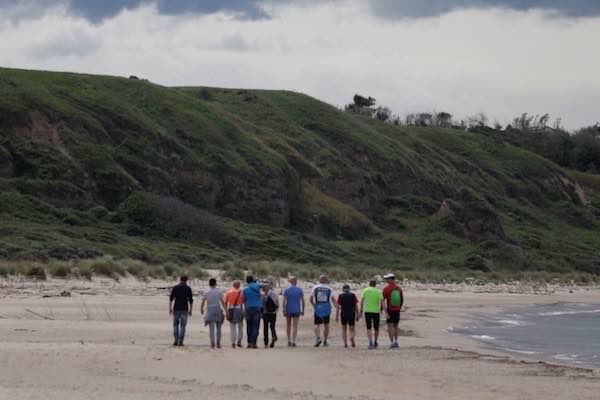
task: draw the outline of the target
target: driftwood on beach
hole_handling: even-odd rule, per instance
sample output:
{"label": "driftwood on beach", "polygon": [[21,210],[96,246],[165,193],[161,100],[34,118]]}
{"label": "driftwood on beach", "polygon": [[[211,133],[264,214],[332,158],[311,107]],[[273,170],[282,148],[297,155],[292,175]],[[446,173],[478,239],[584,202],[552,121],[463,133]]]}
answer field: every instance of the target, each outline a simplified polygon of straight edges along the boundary
{"label": "driftwood on beach", "polygon": [[38,316],[44,319],[49,320],[54,320],[54,318],[38,313],[29,309],[25,309],[25,311],[37,316]]}

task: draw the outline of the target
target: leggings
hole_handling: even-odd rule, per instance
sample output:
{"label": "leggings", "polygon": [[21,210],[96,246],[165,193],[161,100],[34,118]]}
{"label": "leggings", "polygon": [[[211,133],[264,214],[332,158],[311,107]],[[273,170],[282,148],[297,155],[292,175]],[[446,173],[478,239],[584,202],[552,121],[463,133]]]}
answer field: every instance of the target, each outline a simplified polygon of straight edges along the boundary
{"label": "leggings", "polygon": [[271,333],[273,342],[277,340],[276,327],[275,328],[277,314],[273,313],[266,313],[263,315],[264,327],[264,342],[265,346],[269,344],[269,330]]}
{"label": "leggings", "polygon": [[221,330],[222,324],[223,323],[214,321],[215,322],[209,322],[209,333],[211,345],[213,348],[215,345],[220,346],[221,342]]}

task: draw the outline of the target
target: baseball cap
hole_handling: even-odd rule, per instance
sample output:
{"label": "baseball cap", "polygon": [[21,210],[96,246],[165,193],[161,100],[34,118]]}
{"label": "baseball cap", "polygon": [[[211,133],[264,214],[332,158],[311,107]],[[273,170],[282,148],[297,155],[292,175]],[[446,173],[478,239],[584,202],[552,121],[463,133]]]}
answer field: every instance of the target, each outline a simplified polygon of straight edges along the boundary
{"label": "baseball cap", "polygon": [[395,274],[393,273],[388,273],[383,276],[384,279],[395,279]]}

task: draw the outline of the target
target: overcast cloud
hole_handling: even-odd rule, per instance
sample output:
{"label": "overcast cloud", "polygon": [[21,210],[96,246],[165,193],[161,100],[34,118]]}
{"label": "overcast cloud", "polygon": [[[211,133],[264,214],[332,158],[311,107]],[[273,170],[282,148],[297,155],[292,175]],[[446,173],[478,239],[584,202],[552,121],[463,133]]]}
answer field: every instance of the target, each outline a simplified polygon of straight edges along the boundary
{"label": "overcast cloud", "polygon": [[426,110],[446,110],[460,117],[481,111],[504,122],[522,112],[547,113],[563,118],[567,126],[573,128],[600,121],[600,56],[597,51],[597,39],[600,35],[600,1],[523,0],[435,0],[426,2],[415,0],[335,0],[267,1],[217,0],[213,1],[160,0],[156,2],[137,0],[106,1],[60,0],[0,0],[0,66],[140,76],[165,85],[189,85],[289,89],[304,92],[341,107],[357,92],[372,96],[398,114]]}

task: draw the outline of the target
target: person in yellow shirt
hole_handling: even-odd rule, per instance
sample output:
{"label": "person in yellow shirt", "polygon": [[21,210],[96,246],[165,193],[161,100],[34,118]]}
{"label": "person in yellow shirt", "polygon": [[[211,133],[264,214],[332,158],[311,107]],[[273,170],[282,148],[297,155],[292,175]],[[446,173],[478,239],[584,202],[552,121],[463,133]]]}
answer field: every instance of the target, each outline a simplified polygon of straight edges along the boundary
{"label": "person in yellow shirt", "polygon": [[383,301],[384,299],[382,290],[376,287],[376,280],[371,280],[368,287],[363,290],[360,308],[360,316],[364,313],[369,343],[369,349],[376,349],[378,346],[378,342],[380,318],[381,311],[383,310]]}

